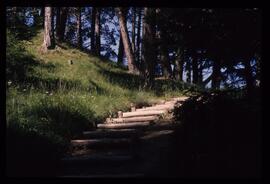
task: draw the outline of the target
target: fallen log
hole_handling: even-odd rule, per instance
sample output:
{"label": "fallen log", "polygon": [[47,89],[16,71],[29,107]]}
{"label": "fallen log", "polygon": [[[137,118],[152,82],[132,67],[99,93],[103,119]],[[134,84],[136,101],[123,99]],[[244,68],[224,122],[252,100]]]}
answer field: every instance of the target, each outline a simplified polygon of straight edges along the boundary
{"label": "fallen log", "polygon": [[149,111],[142,111],[130,112],[126,112],[122,114],[123,119],[124,118],[129,117],[147,116],[156,115],[161,115],[166,113],[168,111],[164,110],[153,110]]}
{"label": "fallen log", "polygon": [[107,130],[87,131],[83,132],[83,137],[86,138],[121,138],[132,137],[138,135],[138,130],[134,129],[120,129],[118,130]]}
{"label": "fallen log", "polygon": [[157,110],[161,110],[168,111],[174,108],[174,105],[157,105],[155,106],[147,107],[135,110],[138,112],[139,111],[146,111]]}
{"label": "fallen log", "polygon": [[99,139],[89,139],[75,140],[71,140],[71,146],[74,147],[80,147],[82,146],[88,148],[104,147],[105,148],[109,147],[126,146],[130,144],[131,143],[131,139],[125,138],[117,138],[119,139],[111,138],[103,138]]}
{"label": "fallen log", "polygon": [[138,122],[153,121],[159,119],[159,117],[157,116],[145,116],[140,117],[136,117],[122,118],[108,118],[106,119],[106,123],[123,123]]}
{"label": "fallen log", "polygon": [[106,129],[120,129],[133,128],[137,128],[146,127],[152,124],[148,121],[149,122],[140,122],[124,123],[116,123],[118,124],[113,123],[99,124],[98,123],[97,128]]}

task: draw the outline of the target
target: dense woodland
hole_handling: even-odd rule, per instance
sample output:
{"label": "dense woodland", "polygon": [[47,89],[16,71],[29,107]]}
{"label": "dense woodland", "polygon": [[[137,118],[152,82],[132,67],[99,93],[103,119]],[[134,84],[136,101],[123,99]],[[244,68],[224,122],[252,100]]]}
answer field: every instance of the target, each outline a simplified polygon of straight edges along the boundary
{"label": "dense woodland", "polygon": [[[184,110],[176,109],[175,119],[185,122],[194,122],[196,127],[199,120],[191,116],[191,112],[201,117],[206,122],[210,121],[203,113],[217,113],[210,108],[220,109],[233,108],[220,99],[224,99],[238,107],[239,113],[244,116],[244,107],[256,109],[249,114],[256,113],[251,119],[255,120],[259,112],[262,66],[261,43],[262,45],[261,31],[262,25],[261,10],[257,8],[237,8],[233,9],[211,8],[105,7],[6,7],[7,54],[6,67],[7,89],[7,119],[9,136],[18,138],[10,140],[9,144],[20,145],[18,141],[31,142],[33,137],[40,137],[33,143],[25,144],[28,151],[21,153],[29,160],[35,158],[30,155],[42,155],[50,160],[54,160],[64,152],[66,142],[80,131],[104,120],[106,116],[113,116],[120,109],[128,109],[130,102],[140,105],[149,103],[150,99],[184,94],[199,95],[191,100],[184,106]],[[37,154],[30,146],[41,142],[45,145]],[[214,92],[220,95],[216,103],[206,99],[216,98],[209,96],[208,92]],[[11,154],[11,165],[18,162],[25,164],[23,160],[16,160],[16,155]],[[227,116],[227,111],[217,110],[222,117]],[[8,150],[19,151],[21,147],[11,146]],[[194,133],[186,123],[186,132]],[[202,94],[204,101],[197,100]],[[212,117],[211,122],[221,117]],[[221,108],[214,105],[223,104]],[[70,65],[78,68],[70,69]],[[219,126],[215,131],[221,131]],[[78,120],[81,124],[74,124]],[[226,94],[219,92],[224,90]],[[253,129],[252,125],[249,130]]]}
{"label": "dense woodland", "polygon": [[[261,46],[261,11],[255,8],[251,9],[218,9],[196,8],[177,9],[163,8],[144,8],[140,7],[124,8],[66,7],[26,8],[7,8],[7,20],[11,30],[15,29],[21,34],[24,26],[28,26],[31,19],[31,26],[43,26],[44,34],[43,51],[50,49],[54,49],[56,45],[66,42],[95,55],[110,58],[117,58],[116,62],[120,65],[126,65],[124,58],[126,58],[129,72],[141,75],[145,77],[145,86],[150,87],[154,84],[153,78],[158,75],[175,80],[184,81],[195,84],[204,88],[210,82],[213,89],[228,88],[233,88],[241,83],[241,87],[246,86],[250,94],[260,82],[261,66],[261,54],[260,50]],[[118,45],[117,51],[113,50],[111,45]],[[101,36],[104,40],[101,45]],[[16,29],[18,25],[21,29]],[[204,72],[208,69],[208,73]]]}

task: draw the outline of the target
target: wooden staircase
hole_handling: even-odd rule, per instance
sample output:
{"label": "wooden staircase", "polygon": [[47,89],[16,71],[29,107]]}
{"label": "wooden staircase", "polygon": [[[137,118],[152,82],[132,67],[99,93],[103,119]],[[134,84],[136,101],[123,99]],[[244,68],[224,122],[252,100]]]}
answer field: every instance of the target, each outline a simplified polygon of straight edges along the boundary
{"label": "wooden staircase", "polygon": [[164,134],[171,134],[178,125],[171,120],[170,116],[176,102],[187,100],[187,97],[181,97],[179,98],[173,98],[168,101],[162,101],[150,107],[145,107],[138,109],[131,107],[131,112],[118,112],[118,118],[107,118],[105,122],[97,125],[97,129],[92,131],[84,131],[79,139],[71,140],[70,145],[71,149],[71,153],[61,160],[62,162],[64,171],[62,177],[87,177],[91,178],[95,177],[99,178],[106,177],[142,177],[146,174],[140,169],[140,163],[143,162],[143,155],[140,154],[143,141],[148,140],[146,139]]}

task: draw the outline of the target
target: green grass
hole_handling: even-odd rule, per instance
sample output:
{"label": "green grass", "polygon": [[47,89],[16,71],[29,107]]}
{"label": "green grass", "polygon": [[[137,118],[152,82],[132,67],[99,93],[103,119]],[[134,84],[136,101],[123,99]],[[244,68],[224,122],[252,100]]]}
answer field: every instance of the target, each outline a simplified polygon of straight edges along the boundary
{"label": "green grass", "polygon": [[[137,105],[147,105],[158,99],[165,99],[175,96],[187,95],[193,87],[183,83],[163,80],[157,80],[154,90],[146,90],[142,89],[143,83],[143,79],[138,76],[128,74],[126,70],[107,60],[92,56],[77,49],[71,47],[66,44],[61,44],[62,46],[43,54],[39,51],[43,40],[43,34],[39,30],[36,35],[29,39],[20,41],[8,32],[7,37],[7,65],[6,74],[7,78],[6,101],[6,111],[7,125],[8,129],[25,132],[25,135],[32,133],[38,136],[45,136],[48,140],[52,141],[56,144],[65,144],[71,139],[78,135],[84,130],[95,128],[96,124],[102,122],[109,116],[116,116],[118,110],[128,110],[131,102]],[[68,60],[73,60],[73,65],[68,64]]]}

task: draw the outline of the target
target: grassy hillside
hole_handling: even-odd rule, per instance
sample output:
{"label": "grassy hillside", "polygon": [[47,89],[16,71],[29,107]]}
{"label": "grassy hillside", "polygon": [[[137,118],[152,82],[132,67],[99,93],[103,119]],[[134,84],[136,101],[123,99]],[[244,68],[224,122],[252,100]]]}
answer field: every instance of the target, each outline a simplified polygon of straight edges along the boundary
{"label": "grassy hillside", "polygon": [[[41,31],[37,31],[37,34],[28,40],[19,40],[8,32],[7,37],[7,63],[6,74],[7,78],[6,101],[6,114],[8,133],[8,141],[14,141],[8,145],[13,152],[20,151],[16,144],[24,143],[25,147],[24,150],[27,150],[27,141],[33,142],[29,146],[38,145],[38,139],[26,137],[32,135],[47,140],[48,144],[64,145],[70,139],[80,133],[84,130],[94,128],[96,124],[104,121],[107,116],[115,116],[118,110],[127,110],[130,106],[130,102],[139,105],[146,105],[157,99],[163,99],[172,96],[179,96],[189,91],[191,87],[183,83],[176,83],[172,81],[161,80],[157,80],[155,88],[147,91],[142,89],[143,79],[138,76],[128,74],[126,70],[107,60],[95,57],[64,44],[46,54],[40,53],[40,46],[43,40],[43,35]],[[69,60],[73,60],[73,64],[69,64]],[[60,146],[56,146],[58,150]]]}

